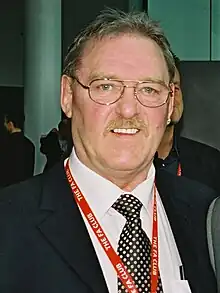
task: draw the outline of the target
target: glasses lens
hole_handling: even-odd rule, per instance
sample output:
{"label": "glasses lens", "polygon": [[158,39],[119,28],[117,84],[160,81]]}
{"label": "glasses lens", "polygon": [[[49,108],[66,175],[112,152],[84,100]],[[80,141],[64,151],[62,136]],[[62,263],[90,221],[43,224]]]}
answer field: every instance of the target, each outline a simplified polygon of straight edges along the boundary
{"label": "glasses lens", "polygon": [[123,90],[123,86],[121,82],[119,81],[110,80],[106,80],[102,79],[104,80],[94,80],[90,85],[90,93],[91,99],[100,104],[110,104],[115,102],[120,96]]}
{"label": "glasses lens", "polygon": [[169,91],[169,90],[166,86],[156,82],[144,82],[138,84],[136,89],[137,95],[138,100],[144,105],[150,107],[157,107],[165,103],[167,99]]}

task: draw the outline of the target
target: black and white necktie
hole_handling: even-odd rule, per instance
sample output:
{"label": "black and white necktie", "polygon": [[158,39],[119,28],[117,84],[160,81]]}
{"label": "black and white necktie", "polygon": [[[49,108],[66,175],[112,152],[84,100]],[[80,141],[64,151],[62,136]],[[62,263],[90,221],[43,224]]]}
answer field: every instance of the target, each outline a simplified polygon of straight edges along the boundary
{"label": "black and white necktie", "polygon": [[[151,243],[149,239],[144,231],[141,226],[140,212],[141,210],[142,204],[137,198],[130,194],[124,194],[111,206],[126,218],[126,222],[124,227],[120,235],[120,237],[117,251],[127,270],[133,279],[137,288],[138,288],[138,292],[151,292],[151,280],[150,276],[151,272]],[[118,292],[123,293],[128,292],[118,277]],[[158,280],[157,293],[163,293],[161,281],[160,276]]]}

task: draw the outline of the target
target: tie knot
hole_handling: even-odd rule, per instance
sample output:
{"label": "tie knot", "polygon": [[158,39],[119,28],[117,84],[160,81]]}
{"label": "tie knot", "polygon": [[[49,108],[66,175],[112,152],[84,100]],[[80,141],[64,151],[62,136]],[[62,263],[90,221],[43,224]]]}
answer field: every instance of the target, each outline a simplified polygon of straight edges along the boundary
{"label": "tie knot", "polygon": [[112,207],[126,218],[126,220],[129,220],[133,218],[140,218],[140,212],[142,205],[142,204],[136,197],[131,194],[122,194],[113,205]]}

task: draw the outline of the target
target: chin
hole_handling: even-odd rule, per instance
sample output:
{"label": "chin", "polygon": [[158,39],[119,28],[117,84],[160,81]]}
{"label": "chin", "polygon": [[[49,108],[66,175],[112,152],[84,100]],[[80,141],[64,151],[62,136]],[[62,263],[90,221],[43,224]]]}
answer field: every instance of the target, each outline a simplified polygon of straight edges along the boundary
{"label": "chin", "polygon": [[138,160],[133,157],[119,157],[117,158],[113,158],[108,164],[111,169],[119,171],[129,171],[138,170],[143,163],[139,160]]}

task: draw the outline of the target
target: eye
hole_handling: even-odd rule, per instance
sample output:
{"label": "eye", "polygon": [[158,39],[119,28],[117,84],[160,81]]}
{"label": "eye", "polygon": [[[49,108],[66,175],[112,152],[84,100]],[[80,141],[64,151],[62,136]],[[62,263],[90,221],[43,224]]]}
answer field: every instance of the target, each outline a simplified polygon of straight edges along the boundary
{"label": "eye", "polygon": [[160,92],[158,90],[152,87],[148,86],[145,86],[140,89],[140,90],[142,94],[147,95],[157,94]]}
{"label": "eye", "polygon": [[110,84],[106,84],[108,83],[104,84],[97,85],[97,89],[98,89],[102,91],[112,91],[114,87],[114,85]]}

